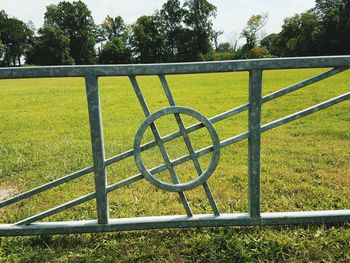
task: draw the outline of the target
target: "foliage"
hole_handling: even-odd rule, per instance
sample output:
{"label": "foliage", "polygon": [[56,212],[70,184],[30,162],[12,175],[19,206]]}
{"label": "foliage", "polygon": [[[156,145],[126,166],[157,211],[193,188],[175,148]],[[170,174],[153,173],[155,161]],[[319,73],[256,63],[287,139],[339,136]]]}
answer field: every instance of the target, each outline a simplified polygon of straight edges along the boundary
{"label": "foliage", "polygon": [[133,51],[136,55],[137,61],[144,63],[158,62],[162,62],[163,56],[162,58],[164,43],[164,34],[160,31],[160,27],[161,23],[158,14],[153,16],[141,16],[132,26],[133,33],[131,41],[132,45],[134,49]]}
{"label": "foliage", "polygon": [[276,36],[274,36],[270,45],[271,50],[275,55],[282,56],[296,56],[315,55],[319,53],[317,40],[316,36],[314,32],[318,25],[318,20],[315,13],[312,9],[311,11],[304,13],[295,15],[295,16],[285,19],[284,23],[282,27],[282,31]]}
{"label": "foliage", "polygon": [[85,3],[81,1],[71,2],[63,1],[55,5],[51,5],[47,6],[45,14],[45,24],[52,25],[57,25],[69,39],[69,45],[70,55],[74,60],[75,64],[91,64],[95,62],[96,57],[94,48],[96,40],[96,27],[90,11]]}
{"label": "foliage", "polygon": [[350,54],[350,0],[318,0],[314,9],[308,11],[285,19],[281,32],[274,36],[269,48],[272,54],[278,56],[298,56],[331,55]]}
{"label": "foliage", "polygon": [[100,26],[100,41],[102,45],[99,54],[99,63],[104,64],[115,64],[130,63],[132,56],[132,52],[129,41],[130,41],[130,29],[129,27],[120,16],[114,17],[107,16],[104,21]]}
{"label": "foliage", "polygon": [[70,56],[69,43],[69,38],[65,36],[64,32],[56,25],[45,24],[43,28],[39,29],[38,32],[39,36],[35,38],[34,42],[31,49],[27,52],[26,57],[26,62],[30,64],[39,65],[60,65],[73,64],[74,62],[73,58]]}
{"label": "foliage", "polygon": [[2,43],[2,49],[3,55],[2,64],[8,66],[12,64],[14,66],[21,65],[21,57],[26,51],[30,46],[34,32],[29,26],[20,20],[13,18],[9,18],[5,12],[1,10],[0,15],[0,39]]}
{"label": "foliage", "polygon": [[250,17],[248,21],[246,26],[241,33],[241,36],[245,38],[246,39],[246,43],[243,49],[250,51],[253,47],[257,45],[259,40],[259,36],[258,34],[261,30],[266,24],[268,19],[268,15],[266,14],[257,14],[259,15],[254,15]]}
{"label": "foliage", "polygon": [[214,30],[212,33],[212,36],[214,44],[215,50],[218,51],[219,41],[218,43],[219,39],[218,41],[219,36],[223,34],[224,32],[220,30],[216,31],[218,30]]}
{"label": "foliage", "polygon": [[205,60],[208,61],[216,61],[227,60],[231,60],[239,58],[237,52],[229,51],[210,51],[212,52],[208,52],[205,56]]}
{"label": "foliage", "polygon": [[103,47],[99,55],[99,63],[104,64],[123,64],[130,63],[131,61],[131,50],[127,47],[125,43],[121,37],[114,37],[114,38],[108,41]]}
{"label": "foliage", "polygon": [[4,46],[1,40],[1,37],[0,40],[0,62],[2,57],[4,53],[5,48],[4,50]]}
{"label": "foliage", "polygon": [[164,43],[164,60],[169,62],[173,61],[177,61],[180,59],[179,55],[179,51],[183,49],[181,47],[183,44],[183,38],[180,37],[184,35],[184,30],[182,25],[184,18],[185,10],[183,9],[179,0],[169,0],[163,4],[162,8],[159,13],[160,17],[162,30],[164,33],[165,40]]}
{"label": "foliage", "polygon": [[233,52],[234,50],[234,48],[230,42],[222,42],[224,43],[220,43],[216,49],[217,52]]}
{"label": "foliage", "polygon": [[350,0],[316,0],[316,4],[315,11],[318,18],[319,23],[318,32],[319,36],[318,40],[320,45],[320,50],[323,54],[332,55],[346,54],[350,54]]}
{"label": "foliage", "polygon": [[271,33],[273,34],[270,34],[266,36],[260,41],[260,45],[263,47],[265,47],[270,51],[272,51],[275,47],[275,42],[278,36],[276,33]]}
{"label": "foliage", "polygon": [[211,50],[211,40],[213,35],[212,22],[212,18],[215,18],[216,14],[217,8],[206,0],[188,0],[184,2],[185,12],[185,16],[184,23],[189,27],[191,35],[191,40],[193,47],[192,54],[194,58],[200,53],[205,54]]}
{"label": "foliage", "polygon": [[101,26],[102,30],[103,33],[106,39],[111,40],[117,37],[118,38],[122,38],[125,42],[128,37],[129,31],[128,33],[128,28],[123,19],[120,15],[114,18],[108,15],[105,19]]}
{"label": "foliage", "polygon": [[255,46],[250,50],[250,54],[249,57],[252,58],[263,58],[270,57],[269,50],[265,47]]}
{"label": "foliage", "polygon": [[[219,37],[223,31],[213,29],[213,20],[216,16],[217,8],[207,0],[168,0],[152,15],[139,17],[132,25],[126,24],[121,16],[112,17],[108,15],[100,25],[95,25],[90,11],[85,3],[80,1],[63,1],[57,4],[47,6],[44,24],[34,37],[34,27],[15,18],[10,18],[4,11],[0,11],[0,64],[4,66],[15,65],[20,65],[25,54],[27,63],[44,65],[51,64],[92,64],[96,62],[103,63],[152,63],[215,60],[220,60],[230,58],[259,58],[269,56],[283,57],[350,54],[350,0],[317,0],[314,8],[305,12],[286,18],[280,32],[271,34],[265,37],[263,29],[268,19],[268,15],[264,13],[251,16],[240,35],[236,34],[232,36],[231,45],[227,42],[219,43]],[[240,47],[236,45],[241,37],[245,39],[245,44]]]}

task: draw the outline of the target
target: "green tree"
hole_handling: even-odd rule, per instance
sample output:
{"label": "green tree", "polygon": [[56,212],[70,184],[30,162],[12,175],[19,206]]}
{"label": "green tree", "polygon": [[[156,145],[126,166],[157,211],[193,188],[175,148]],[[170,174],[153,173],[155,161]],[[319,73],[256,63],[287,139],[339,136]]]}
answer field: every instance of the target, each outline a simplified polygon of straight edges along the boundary
{"label": "green tree", "polygon": [[246,39],[246,43],[243,48],[246,52],[250,52],[251,49],[258,45],[259,39],[259,33],[261,30],[266,24],[268,19],[268,15],[266,14],[257,14],[259,15],[254,15],[250,17],[248,21],[246,26],[241,33],[241,36]]}
{"label": "green tree", "polygon": [[163,62],[164,39],[164,35],[161,31],[161,21],[159,15],[156,14],[152,16],[142,16],[132,25],[132,29],[133,33],[131,42],[133,47],[134,56],[138,62],[144,63],[159,62]]}
{"label": "green tree", "polygon": [[116,37],[126,39],[128,36],[128,27],[121,16],[118,16],[114,18],[108,15],[105,19],[101,26],[103,33],[106,39],[111,40]]}
{"label": "green tree", "polygon": [[69,38],[65,36],[63,31],[56,25],[50,25],[46,24],[44,27],[38,30],[38,35],[35,39],[31,49],[27,53],[26,60],[28,64],[45,65],[56,65],[73,64],[74,62],[73,58],[69,55]]}
{"label": "green tree", "polygon": [[304,56],[317,55],[321,53],[318,38],[318,30],[319,24],[317,16],[313,10],[300,14],[295,15],[292,17],[285,19],[281,32],[276,36],[272,38],[272,42],[269,49],[273,55],[280,56]]}
{"label": "green tree", "polygon": [[131,51],[125,44],[121,37],[116,37],[111,40],[107,41],[106,43],[101,50],[100,54],[99,55],[99,62],[102,64],[121,64],[130,63],[131,61]]}
{"label": "green tree", "polygon": [[202,55],[200,54],[207,54],[211,49],[211,41],[213,33],[213,28],[212,18],[215,18],[216,14],[217,8],[206,0],[188,0],[184,2],[185,11],[186,9],[184,22],[189,28],[191,33],[193,49],[192,54],[192,58],[196,59]]}
{"label": "green tree", "polygon": [[250,53],[249,57],[252,58],[265,58],[270,56],[269,51],[266,47],[256,46],[255,46],[250,50]]}
{"label": "green tree", "polygon": [[216,52],[217,51],[219,50],[217,50],[219,45],[218,40],[219,36],[223,34],[223,31],[219,30],[218,31],[215,30],[212,32],[212,36]]}
{"label": "green tree", "polygon": [[32,29],[26,24],[22,21],[15,18],[9,18],[3,10],[0,14],[0,39],[2,43],[3,47],[3,57],[2,64],[7,65],[11,65],[15,66],[17,65],[21,66],[21,59],[22,57],[30,46],[34,33]]}
{"label": "green tree", "polygon": [[164,4],[163,4],[162,8],[159,13],[160,15],[162,31],[164,32],[165,41],[164,42],[164,56],[166,61],[176,61],[180,59],[178,55],[181,48],[182,42],[181,36],[183,35],[183,25],[182,25],[184,17],[184,10],[181,6],[180,0],[169,0]]}
{"label": "green tree", "polygon": [[260,41],[260,45],[263,47],[267,48],[269,51],[273,51],[275,42],[276,42],[277,37],[278,39],[278,34],[274,33],[273,33],[271,34],[270,34],[266,36]]}
{"label": "green tree", "polygon": [[1,63],[4,52],[5,51],[4,46],[0,38],[0,61]]}
{"label": "green tree", "polygon": [[101,43],[102,43],[101,48],[99,54],[99,63],[106,64],[112,64],[131,63],[131,48],[129,42],[130,35],[130,31],[129,27],[120,16],[114,17],[107,16],[104,21],[100,26],[102,34]]}
{"label": "green tree", "polygon": [[234,48],[233,48],[231,43],[229,42],[225,42],[218,44],[218,46],[216,50],[218,52],[234,52]]}
{"label": "green tree", "polygon": [[52,25],[57,25],[65,34],[69,39],[70,55],[74,60],[76,64],[91,64],[95,62],[96,56],[94,47],[96,42],[96,26],[92,17],[91,13],[86,4],[81,1],[73,2],[69,2],[63,1],[56,5],[51,5],[47,6],[45,16],[45,24]]}
{"label": "green tree", "polygon": [[321,53],[327,55],[346,54],[350,54],[350,0],[316,0],[316,4],[315,11],[318,17],[319,25],[317,34],[320,45],[320,49]]}

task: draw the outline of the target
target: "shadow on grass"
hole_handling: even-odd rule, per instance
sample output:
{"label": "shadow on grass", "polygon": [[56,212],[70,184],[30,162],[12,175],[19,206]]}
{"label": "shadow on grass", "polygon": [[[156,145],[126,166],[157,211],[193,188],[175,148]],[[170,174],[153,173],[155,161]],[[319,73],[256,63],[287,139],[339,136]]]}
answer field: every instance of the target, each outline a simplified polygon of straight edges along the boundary
{"label": "shadow on grass", "polygon": [[244,227],[236,227],[160,230],[89,234],[2,238],[0,248],[1,262],[120,262],[143,262],[154,261],[177,262],[250,262],[272,261],[276,262],[295,261],[303,262],[316,261],[328,261],[347,262],[350,258],[350,224],[338,224],[336,225],[292,226]]}

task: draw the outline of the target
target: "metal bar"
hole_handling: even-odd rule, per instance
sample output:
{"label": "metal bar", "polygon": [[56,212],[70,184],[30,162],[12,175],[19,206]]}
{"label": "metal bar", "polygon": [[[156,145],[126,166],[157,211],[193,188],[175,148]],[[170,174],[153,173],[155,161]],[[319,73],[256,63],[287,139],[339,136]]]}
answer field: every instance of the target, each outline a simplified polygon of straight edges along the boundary
{"label": "metal bar", "polygon": [[16,222],[15,225],[26,225],[31,223],[45,218],[73,207],[93,199],[96,197],[96,193],[91,193],[81,197],[80,197],[74,200],[61,205],[38,214],[27,218],[23,220]]}
{"label": "metal bar", "polygon": [[269,94],[263,97],[262,98],[262,103],[265,103],[272,100],[287,94],[305,87],[312,84],[320,81],[327,78],[345,71],[349,69],[347,68],[337,68],[333,69],[310,78],[277,91]]}
{"label": "metal bar", "polygon": [[108,198],[106,189],[107,183],[107,174],[105,170],[105,160],[104,143],[103,134],[102,119],[100,107],[100,101],[99,94],[98,81],[97,76],[93,75],[89,75],[85,77],[88,105],[90,128],[93,158],[95,179],[96,202],[98,221],[101,224],[107,224],[109,216],[108,203]]}
{"label": "metal bar", "polygon": [[[169,171],[172,178],[173,183],[177,184],[181,183],[180,182],[171,163],[170,157],[169,156],[161,140],[161,137],[159,133],[155,124],[151,123],[150,125],[151,129],[164,160],[167,168]],[[135,76],[129,76],[129,78],[131,82],[140,103],[146,117],[148,117],[150,114],[147,104],[144,98],[137,82]],[[193,216],[192,212],[187,199],[184,193],[183,192],[179,192],[179,196],[183,205],[188,216]]]}
{"label": "metal bar", "polygon": [[261,133],[260,129],[261,123],[261,105],[262,83],[262,71],[258,70],[250,71],[249,78],[249,111],[248,128],[249,132],[248,143],[248,190],[249,192],[248,197],[249,213],[252,218],[256,218],[260,217],[260,155]]}
{"label": "metal bar", "polygon": [[32,189],[28,191],[15,196],[6,200],[0,202],[0,208],[2,208],[17,202],[35,195],[45,191],[62,184],[78,178],[87,174],[94,171],[93,167],[89,167],[73,173],[60,178],[56,180],[52,181],[48,183]]}
{"label": "metal bar", "polygon": [[[50,216],[68,209],[91,200],[96,197],[96,193],[94,192],[78,198],[56,207],[45,211],[33,216],[27,218],[15,223],[15,225],[19,225],[28,224],[38,221]],[[107,191],[108,193],[112,191],[128,185],[143,179],[143,175],[139,174],[126,179],[125,179],[107,187]]]}
{"label": "metal bar", "polygon": [[[181,117],[180,114],[175,114],[175,118],[177,122],[179,129],[180,132],[184,139],[187,148],[198,175],[199,176],[201,175],[203,171],[199,162],[195,154],[194,148],[186,131],[185,126]],[[213,211],[214,215],[220,215],[220,212],[218,208],[214,199],[208,183],[204,181],[203,186],[203,187],[209,201],[209,203]],[[165,93],[169,102],[170,106],[176,106],[176,104],[171,92],[168,84],[166,79],[164,75],[159,75],[160,80]]]}
{"label": "metal bar", "polygon": [[239,60],[212,62],[170,63],[159,64],[129,65],[98,65],[76,66],[57,66],[35,67],[11,68],[0,68],[0,79],[31,78],[54,77],[83,77],[87,75],[106,76],[152,75],[160,75],[181,74],[202,73],[225,72],[245,71],[256,70],[291,69],[302,68],[322,68],[345,67],[350,67],[350,56],[326,56],[324,57],[310,57],[288,58],[255,59],[249,60]]}
{"label": "metal bar", "polygon": [[138,181],[144,179],[144,178],[140,173],[136,175],[135,175],[123,180],[116,183],[108,186],[107,189],[107,191],[108,193],[130,184]]}
{"label": "metal bar", "polygon": [[282,125],[308,115],[316,112],[349,99],[350,99],[350,92],[344,94],[329,100],[303,110],[285,117],[269,123],[264,125],[261,127],[261,131],[263,132]]}
{"label": "metal bar", "polygon": [[102,232],[121,231],[176,228],[208,227],[231,226],[249,226],[299,224],[328,224],[344,222],[350,222],[350,210],[329,210],[325,211],[284,212],[262,213],[260,218],[251,218],[248,213],[226,214],[221,214],[220,216],[208,215],[194,215],[193,217],[179,216],[168,216],[146,217],[115,219],[111,219],[109,224],[103,225],[98,224],[93,220],[58,222],[54,222],[36,223],[28,225],[16,225],[6,224],[0,225],[0,236],[23,236],[49,234],[66,234],[79,233]]}

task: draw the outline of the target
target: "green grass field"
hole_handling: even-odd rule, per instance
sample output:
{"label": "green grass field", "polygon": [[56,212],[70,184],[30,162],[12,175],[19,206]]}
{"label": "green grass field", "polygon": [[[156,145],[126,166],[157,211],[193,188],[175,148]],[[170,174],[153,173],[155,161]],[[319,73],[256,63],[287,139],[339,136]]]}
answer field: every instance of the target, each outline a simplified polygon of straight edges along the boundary
{"label": "green grass field", "polygon": [[[332,226],[322,226],[237,227],[142,231],[116,233],[0,238],[0,262],[145,262],[149,261],[172,262],[251,262],[255,261],[294,262],[350,262],[350,232],[349,223]],[[0,80],[0,187],[3,196],[16,194],[88,166],[92,165],[90,138],[84,80],[80,78],[38,79]],[[262,212],[338,209],[350,209],[350,100],[262,134],[262,184]],[[177,104],[193,108],[210,117],[247,102],[248,96],[248,73],[226,73],[170,76],[168,80]],[[110,157],[132,148],[135,134],[144,117],[128,78],[100,78],[102,112],[104,125],[106,156]],[[221,211],[226,213],[247,212],[247,140],[222,149],[219,165],[209,181],[214,196]],[[109,194],[110,214],[113,218],[156,215],[185,214],[177,194],[160,191],[146,181],[142,181]],[[338,75],[263,105],[262,123],[267,123],[349,91],[350,71]],[[93,173],[1,210],[0,223],[12,223],[88,193],[94,191]],[[326,69],[264,71],[263,95],[322,72]],[[140,86],[152,111],[169,106],[158,79],[154,77],[139,77]],[[215,124],[220,141],[247,130],[247,113],[245,112]],[[95,202],[91,201],[48,218],[49,221],[96,219]],[[108,185],[138,173],[132,157],[108,167]],[[212,213],[202,187],[186,193],[194,213]],[[196,150],[208,145],[212,142],[204,129],[190,134]],[[165,144],[172,159],[188,153],[180,139]],[[189,162],[175,168],[181,180],[185,181],[195,177],[195,171]],[[156,123],[163,136],[177,129],[173,118],[165,118]],[[154,150],[142,154],[148,167],[161,164],[158,151]],[[208,165],[209,155],[200,159],[203,166]],[[186,125],[194,124],[195,120],[186,117]],[[164,180],[170,177],[166,172],[158,176]],[[146,134],[144,139],[151,139],[152,135]]]}

